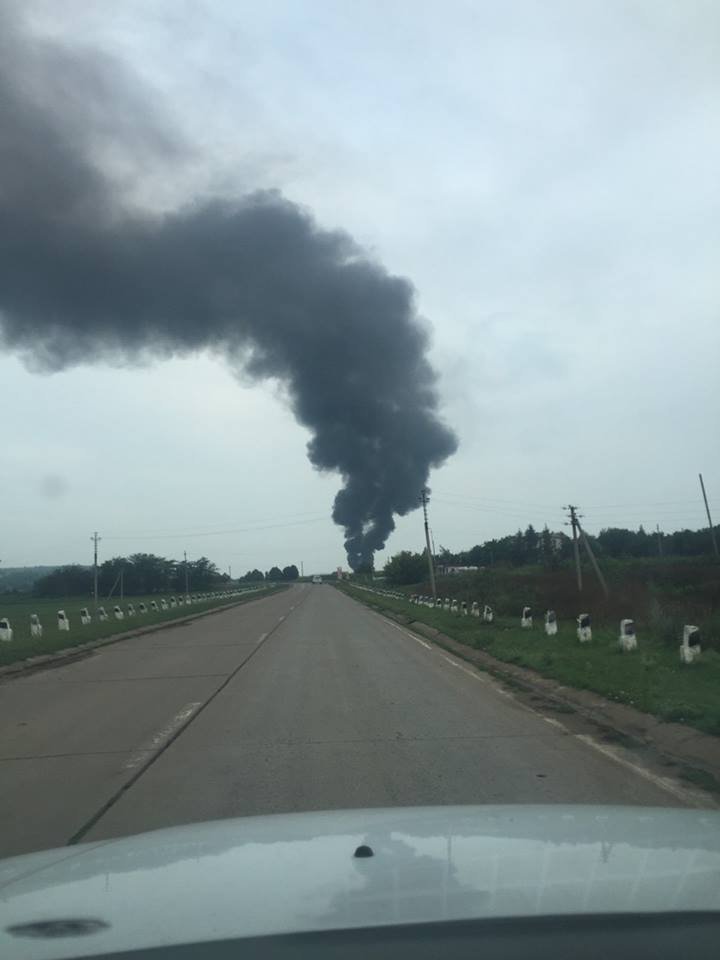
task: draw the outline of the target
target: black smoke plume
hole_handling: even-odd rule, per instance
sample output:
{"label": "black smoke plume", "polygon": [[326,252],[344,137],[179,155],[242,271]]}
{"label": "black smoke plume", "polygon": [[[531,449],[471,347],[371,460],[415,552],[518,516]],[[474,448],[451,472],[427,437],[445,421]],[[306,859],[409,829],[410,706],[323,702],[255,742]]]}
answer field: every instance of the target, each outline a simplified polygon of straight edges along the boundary
{"label": "black smoke plume", "polygon": [[394,527],[394,516],[414,510],[430,471],[456,450],[456,436],[439,420],[435,373],[427,360],[428,336],[416,317],[411,283],[388,273],[345,233],[320,229],[307,212],[273,191],[191,203],[169,212],[152,212],[131,201],[117,170],[159,160],[168,166],[182,162],[181,151],[143,105],[147,99],[118,65],[99,55],[31,37],[6,21],[0,23],[0,344],[22,355],[34,369],[60,370],[85,361],[132,362],[211,348],[252,378],[277,378],[285,385],[295,418],[312,432],[307,455],[316,469],[339,472],[344,483],[334,502],[333,520],[344,528],[348,562],[354,570],[370,563]]}

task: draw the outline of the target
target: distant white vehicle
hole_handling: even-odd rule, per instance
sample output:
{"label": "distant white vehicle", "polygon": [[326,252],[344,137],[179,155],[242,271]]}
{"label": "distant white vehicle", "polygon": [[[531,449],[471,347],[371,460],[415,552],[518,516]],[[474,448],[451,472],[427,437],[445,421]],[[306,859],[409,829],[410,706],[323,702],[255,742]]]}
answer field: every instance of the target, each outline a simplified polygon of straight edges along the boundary
{"label": "distant white vehicle", "polygon": [[10,642],[13,638],[13,632],[11,628],[10,621],[6,618],[2,618],[0,621],[0,641]]}
{"label": "distant white vehicle", "polygon": [[316,584],[320,584],[324,582],[322,577],[318,575],[314,575],[312,578],[312,583]]}

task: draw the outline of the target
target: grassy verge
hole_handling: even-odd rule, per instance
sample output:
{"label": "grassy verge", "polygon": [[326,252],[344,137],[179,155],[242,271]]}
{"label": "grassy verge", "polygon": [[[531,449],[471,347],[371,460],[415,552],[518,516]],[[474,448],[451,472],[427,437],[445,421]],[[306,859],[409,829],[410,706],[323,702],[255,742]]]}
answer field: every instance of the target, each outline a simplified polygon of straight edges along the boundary
{"label": "grassy verge", "polygon": [[[189,605],[170,607],[166,610],[151,611],[150,602],[154,599],[159,605],[161,596],[129,597],[122,600],[100,601],[111,619],[102,623],[93,616],[92,623],[82,626],[79,611],[85,606],[94,615],[93,603],[87,599],[45,600],[0,600],[0,618],[8,617],[13,631],[13,641],[0,643],[0,667],[38,655],[47,654],[95,640],[107,638],[119,633],[200,613],[231,603],[242,603],[269,595],[286,587],[276,586],[197,600]],[[32,638],[30,634],[30,616],[33,612],[37,614],[43,627],[42,638]],[[61,632],[57,626],[57,612],[60,608],[64,610],[70,622],[70,632]],[[115,620],[112,610],[119,603],[125,615],[122,621]],[[141,615],[137,609],[142,601],[146,604],[147,612]],[[128,616],[128,606],[132,602],[136,614]]]}
{"label": "grassy verge", "polygon": [[670,647],[639,633],[637,652],[627,653],[620,652],[616,630],[605,627],[593,628],[593,640],[589,645],[577,642],[574,623],[560,623],[556,637],[546,636],[541,622],[529,630],[521,629],[517,620],[499,616],[493,624],[485,624],[473,617],[463,617],[375,594],[343,584],[341,588],[354,598],[375,608],[393,611],[434,627],[456,640],[472,648],[486,651],[499,660],[527,667],[571,687],[594,691],[611,700],[628,704],[664,720],[685,723],[708,733],[720,734],[720,654],[713,650],[704,650],[699,661],[691,665],[680,664],[677,645]]}

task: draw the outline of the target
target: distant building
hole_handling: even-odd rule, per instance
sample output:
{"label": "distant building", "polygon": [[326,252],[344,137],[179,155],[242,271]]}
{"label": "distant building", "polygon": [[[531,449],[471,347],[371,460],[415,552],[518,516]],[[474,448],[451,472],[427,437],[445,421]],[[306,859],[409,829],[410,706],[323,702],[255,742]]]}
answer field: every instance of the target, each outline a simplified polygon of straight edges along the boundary
{"label": "distant building", "polygon": [[440,565],[436,568],[438,575],[451,575],[478,571],[482,568],[476,566]]}

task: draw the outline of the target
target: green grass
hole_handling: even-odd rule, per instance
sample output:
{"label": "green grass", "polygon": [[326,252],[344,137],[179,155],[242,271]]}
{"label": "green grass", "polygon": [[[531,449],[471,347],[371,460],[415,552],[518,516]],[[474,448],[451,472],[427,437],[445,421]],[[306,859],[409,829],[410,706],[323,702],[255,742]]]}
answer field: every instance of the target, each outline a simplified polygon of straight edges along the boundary
{"label": "green grass", "polygon": [[720,793],[720,782],[711,774],[704,770],[686,765],[681,767],[679,774],[682,779],[699,787],[704,790],[711,792]]}
{"label": "green grass", "polygon": [[439,629],[448,636],[472,648],[486,651],[499,660],[529,668],[571,687],[593,691],[617,702],[626,703],[666,721],[682,722],[706,732],[720,735],[720,654],[714,650],[704,650],[700,659],[691,665],[680,664],[677,644],[671,647],[639,632],[637,652],[623,653],[618,646],[617,631],[608,627],[593,628],[593,640],[589,645],[577,642],[574,623],[560,623],[556,637],[546,637],[542,623],[536,622],[531,630],[521,629],[517,620],[499,616],[493,624],[484,624],[475,617],[464,617],[355,589],[344,583],[342,588],[355,598],[373,607],[397,612]]}
{"label": "green grass", "polygon": [[[285,588],[279,586],[253,591],[246,590],[241,596],[213,598],[155,612],[150,609],[151,599],[159,604],[162,596],[169,601],[170,594],[141,597],[129,597],[120,602],[118,598],[100,601],[111,619],[104,622],[95,619],[93,601],[80,598],[60,600],[0,598],[0,618],[8,617],[13,631],[13,641],[0,643],[0,665],[6,665],[34,656],[46,654],[148,625],[157,624],[202,612],[231,602],[242,603]],[[33,612],[37,614],[43,627],[43,637],[33,639],[30,634],[30,616]],[[70,622],[70,632],[60,632],[57,627],[57,612],[60,608],[64,610]],[[80,609],[86,606],[93,617],[92,624],[81,626]],[[122,622],[115,619],[112,612],[115,604],[119,604],[126,615]],[[146,602],[147,614],[139,614],[138,609],[139,602]],[[127,616],[128,603],[133,603],[136,612],[134,616]]]}

